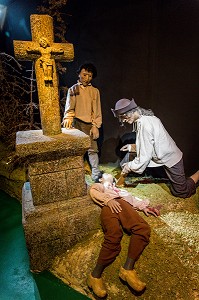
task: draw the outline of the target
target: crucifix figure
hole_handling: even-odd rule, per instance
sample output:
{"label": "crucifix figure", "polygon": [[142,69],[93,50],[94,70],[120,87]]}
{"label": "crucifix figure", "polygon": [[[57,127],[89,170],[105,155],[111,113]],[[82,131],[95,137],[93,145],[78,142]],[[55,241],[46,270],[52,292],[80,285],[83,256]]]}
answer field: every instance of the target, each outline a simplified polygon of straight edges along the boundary
{"label": "crucifix figure", "polygon": [[53,20],[49,15],[31,15],[30,17],[31,25],[32,41],[14,41],[14,50],[16,58],[20,60],[33,60],[35,63],[35,70],[37,83],[39,102],[41,121],[43,133],[45,135],[55,135],[61,133],[61,124],[58,86],[59,84],[55,61],[60,61],[69,62],[73,60],[74,56],[74,52],[73,45],[69,43],[54,43]]}
{"label": "crucifix figure", "polygon": [[40,46],[35,49],[31,49],[29,48],[27,49],[27,53],[34,54],[40,54],[40,65],[43,69],[44,75],[44,80],[45,82],[49,82],[53,81],[53,62],[51,56],[54,54],[61,55],[59,54],[64,54],[64,50],[62,48],[58,49],[53,49],[50,45],[46,37],[41,37],[39,41]]}

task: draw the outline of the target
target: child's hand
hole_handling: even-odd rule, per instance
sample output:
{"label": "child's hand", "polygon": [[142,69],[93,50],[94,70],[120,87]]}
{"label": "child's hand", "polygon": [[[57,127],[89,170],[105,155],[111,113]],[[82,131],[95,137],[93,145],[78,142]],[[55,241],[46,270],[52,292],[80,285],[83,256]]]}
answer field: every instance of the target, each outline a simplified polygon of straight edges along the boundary
{"label": "child's hand", "polygon": [[109,200],[107,204],[107,205],[111,210],[112,213],[118,213],[122,211],[122,209],[120,205],[121,204],[116,201],[117,200],[111,199],[113,200]]}
{"label": "child's hand", "polygon": [[93,138],[95,140],[99,138],[99,130],[96,126],[92,126],[91,131],[90,129],[90,134]]}
{"label": "child's hand", "polygon": [[161,216],[160,215],[160,210],[159,212],[158,208],[152,207],[145,207],[147,208],[143,209],[143,211],[147,217],[151,214],[152,215],[155,217]]}
{"label": "child's hand", "polygon": [[63,126],[67,129],[69,129],[73,127],[72,125],[73,121],[73,117],[68,117],[64,119],[63,122]]}

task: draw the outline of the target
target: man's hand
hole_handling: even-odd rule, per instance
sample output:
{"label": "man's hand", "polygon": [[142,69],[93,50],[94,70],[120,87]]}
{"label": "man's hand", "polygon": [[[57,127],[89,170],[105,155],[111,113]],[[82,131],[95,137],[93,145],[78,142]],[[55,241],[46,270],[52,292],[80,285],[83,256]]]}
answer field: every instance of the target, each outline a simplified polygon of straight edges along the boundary
{"label": "man's hand", "polygon": [[92,136],[94,140],[98,139],[99,137],[99,130],[96,126],[92,126],[91,130],[90,131],[90,136]]}
{"label": "man's hand", "polygon": [[116,200],[112,199],[113,200],[108,201],[107,205],[111,210],[112,213],[115,213],[113,212],[118,213],[122,211],[122,209],[120,203],[119,204]]}
{"label": "man's hand", "polygon": [[160,212],[158,208],[152,207],[148,207],[144,209],[143,210],[143,211],[147,217],[150,215],[154,215],[152,216],[156,217],[160,216]]}
{"label": "man's hand", "polygon": [[66,117],[65,119],[64,117],[63,124],[66,129],[69,129],[73,127],[72,125],[73,121],[73,117]]}
{"label": "man's hand", "polygon": [[122,170],[121,175],[126,176],[127,176],[128,173],[132,171],[129,166],[128,163],[126,163],[122,165],[123,169]]}
{"label": "man's hand", "polygon": [[134,153],[136,152],[136,144],[127,144],[123,146],[120,150],[121,151],[135,152]]}

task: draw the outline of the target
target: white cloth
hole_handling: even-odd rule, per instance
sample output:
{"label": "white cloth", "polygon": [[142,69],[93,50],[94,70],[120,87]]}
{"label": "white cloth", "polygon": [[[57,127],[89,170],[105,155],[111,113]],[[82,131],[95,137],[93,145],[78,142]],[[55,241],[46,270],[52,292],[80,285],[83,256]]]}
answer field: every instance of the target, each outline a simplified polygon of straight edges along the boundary
{"label": "white cloth", "polygon": [[137,155],[133,161],[127,163],[128,167],[133,171],[140,174],[143,173],[146,167],[157,167],[165,165],[170,168],[180,161],[182,157],[182,153],[164,127],[159,118],[152,116],[142,116],[137,120],[136,147]]}

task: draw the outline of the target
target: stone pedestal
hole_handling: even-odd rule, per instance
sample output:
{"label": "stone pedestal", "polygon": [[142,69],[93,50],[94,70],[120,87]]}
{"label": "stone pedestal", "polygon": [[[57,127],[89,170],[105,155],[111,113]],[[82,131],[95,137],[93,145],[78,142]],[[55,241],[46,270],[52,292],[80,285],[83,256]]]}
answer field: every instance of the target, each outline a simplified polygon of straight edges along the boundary
{"label": "stone pedestal", "polygon": [[62,134],[51,136],[44,136],[41,130],[23,131],[17,132],[16,145],[16,151],[18,155],[26,158],[29,182],[24,183],[22,196],[23,222],[27,246],[29,252],[31,269],[34,271],[41,271],[49,268],[54,257],[67,250],[85,236],[92,230],[96,229],[97,224],[96,219],[96,214],[99,215],[99,208],[94,204],[87,194],[87,189],[85,180],[83,156],[90,145],[90,138],[83,133],[75,129],[67,130],[62,128]]}

